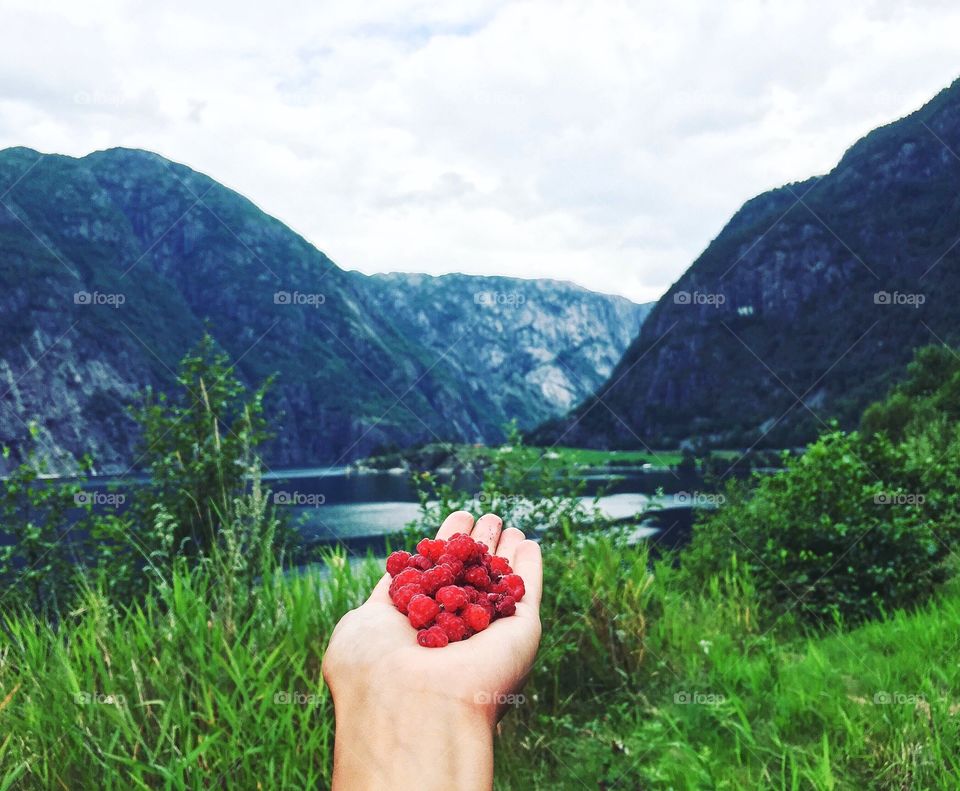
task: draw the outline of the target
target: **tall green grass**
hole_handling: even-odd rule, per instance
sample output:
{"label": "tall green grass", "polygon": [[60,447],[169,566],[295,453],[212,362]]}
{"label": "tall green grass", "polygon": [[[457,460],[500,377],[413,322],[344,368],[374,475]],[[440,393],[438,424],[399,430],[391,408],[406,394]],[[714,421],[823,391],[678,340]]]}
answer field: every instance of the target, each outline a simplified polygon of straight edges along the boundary
{"label": "tall green grass", "polygon": [[[749,577],[735,565],[694,588],[668,565],[650,566],[645,552],[605,535],[547,547],[545,558],[544,637],[538,661],[519,705],[505,718],[497,742],[497,788],[954,789],[960,770],[960,589],[950,585],[927,607],[848,631],[808,634],[788,616],[778,619],[761,608]],[[226,602],[222,573],[211,564],[179,569],[141,604],[119,608],[94,587],[56,628],[23,611],[4,613],[0,646],[0,789],[163,788],[304,789],[328,785],[334,722],[319,670],[324,645],[338,617],[361,601],[381,572],[376,562],[352,564],[335,552],[321,565],[296,574],[268,574],[251,590],[233,587]]]}

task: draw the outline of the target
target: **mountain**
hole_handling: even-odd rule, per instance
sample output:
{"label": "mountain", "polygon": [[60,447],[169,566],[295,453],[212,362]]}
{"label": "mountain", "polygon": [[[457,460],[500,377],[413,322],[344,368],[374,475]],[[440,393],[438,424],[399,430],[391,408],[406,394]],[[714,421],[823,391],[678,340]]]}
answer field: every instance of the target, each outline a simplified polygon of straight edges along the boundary
{"label": "mountain", "polygon": [[[0,441],[22,454],[31,421],[37,424],[39,450],[56,471],[73,470],[78,455],[92,453],[101,470],[118,472],[137,466],[136,427],[125,411],[144,387],[170,388],[178,361],[207,328],[234,362],[238,376],[250,383],[278,374],[270,409],[277,434],[266,455],[272,465],[334,463],[348,460],[385,444],[405,445],[428,440],[497,441],[505,421],[516,413],[527,426],[559,413],[596,387],[638,329],[644,310],[619,298],[591,294],[570,284],[464,278],[451,280],[401,276],[373,278],[341,269],[315,247],[242,196],[202,174],[143,150],[113,149],[75,158],[15,148],[0,152]],[[496,287],[492,304],[465,302],[463,297]],[[525,302],[515,311],[496,294],[523,294]],[[451,333],[455,324],[466,332],[461,344]],[[588,361],[595,360],[599,371],[586,371]]]}
{"label": "mountain", "polygon": [[960,79],[917,112],[871,133],[852,146],[829,174],[767,192],[747,202],[657,304],[608,380],[564,418],[551,421],[532,434],[535,441],[602,447],[672,446],[693,437],[715,445],[788,445],[808,440],[832,418],[853,426],[865,404],[883,393],[919,344],[960,342],[960,313],[955,306],[960,287]]}
{"label": "mountain", "polygon": [[653,304],[638,305],[622,297],[598,294],[566,282],[460,275],[385,274],[372,276],[368,280],[378,311],[393,316],[405,337],[418,339],[470,391],[486,390],[496,409],[496,429],[506,419],[516,419],[521,426],[535,426],[545,415],[560,416],[593,391],[607,378],[638,330]]}

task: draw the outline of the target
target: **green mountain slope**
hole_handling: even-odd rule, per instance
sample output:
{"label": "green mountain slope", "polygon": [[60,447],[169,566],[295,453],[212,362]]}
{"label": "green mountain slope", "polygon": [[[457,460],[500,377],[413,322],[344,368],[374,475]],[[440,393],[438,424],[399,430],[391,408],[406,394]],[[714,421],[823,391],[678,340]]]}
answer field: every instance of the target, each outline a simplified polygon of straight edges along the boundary
{"label": "green mountain slope", "polygon": [[537,441],[609,447],[638,447],[644,444],[673,444],[695,436],[719,445],[756,443],[781,446],[807,440],[833,416],[850,425],[866,403],[880,395],[920,344],[960,341],[960,312],[956,307],[960,270],[960,80],[914,114],[875,131],[854,145],[830,174],[775,190],[748,201],[656,306],[607,382],[565,418],[549,422],[536,433]]}

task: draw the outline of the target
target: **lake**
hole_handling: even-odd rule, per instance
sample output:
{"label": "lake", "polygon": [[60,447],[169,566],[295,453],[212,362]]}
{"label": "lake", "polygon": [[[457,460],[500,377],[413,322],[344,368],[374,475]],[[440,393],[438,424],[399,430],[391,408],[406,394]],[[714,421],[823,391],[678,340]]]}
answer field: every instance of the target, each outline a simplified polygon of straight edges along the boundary
{"label": "lake", "polygon": [[[384,537],[402,528],[419,513],[419,505],[408,474],[392,472],[357,472],[349,468],[314,467],[271,471],[263,476],[279,511],[288,515],[306,544],[343,544],[351,553],[382,552],[385,545]],[[692,523],[692,508],[698,505],[700,478],[694,474],[636,467],[585,471],[586,499],[590,500],[601,490],[605,491],[599,502],[600,509],[613,520],[625,520],[634,526],[633,537],[638,540],[650,538],[671,546],[687,541]],[[117,498],[128,497],[131,491],[147,482],[144,476],[127,476],[121,479],[105,477],[85,481],[82,487],[98,512],[117,508]],[[481,485],[477,476],[467,474],[456,477],[456,484],[465,491],[477,491]],[[482,504],[477,504],[477,514],[483,511]]]}

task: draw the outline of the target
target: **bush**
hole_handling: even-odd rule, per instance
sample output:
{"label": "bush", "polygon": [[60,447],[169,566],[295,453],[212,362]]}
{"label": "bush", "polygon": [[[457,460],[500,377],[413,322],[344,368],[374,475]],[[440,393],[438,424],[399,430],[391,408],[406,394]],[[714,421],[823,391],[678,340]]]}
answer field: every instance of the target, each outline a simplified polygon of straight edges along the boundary
{"label": "bush", "polygon": [[[792,612],[819,623],[839,617],[854,622],[900,607],[909,607],[925,599],[945,576],[943,563],[956,530],[955,514],[951,516],[943,498],[945,480],[916,452],[925,445],[895,445],[882,434],[867,439],[856,433],[832,432],[821,437],[803,456],[789,460],[783,473],[756,479],[756,489],[750,493],[742,486],[729,486],[727,506],[707,516],[696,526],[693,543],[681,560],[693,584],[725,565],[731,556],[739,557],[777,613]],[[952,444],[953,459],[960,445]]]}

